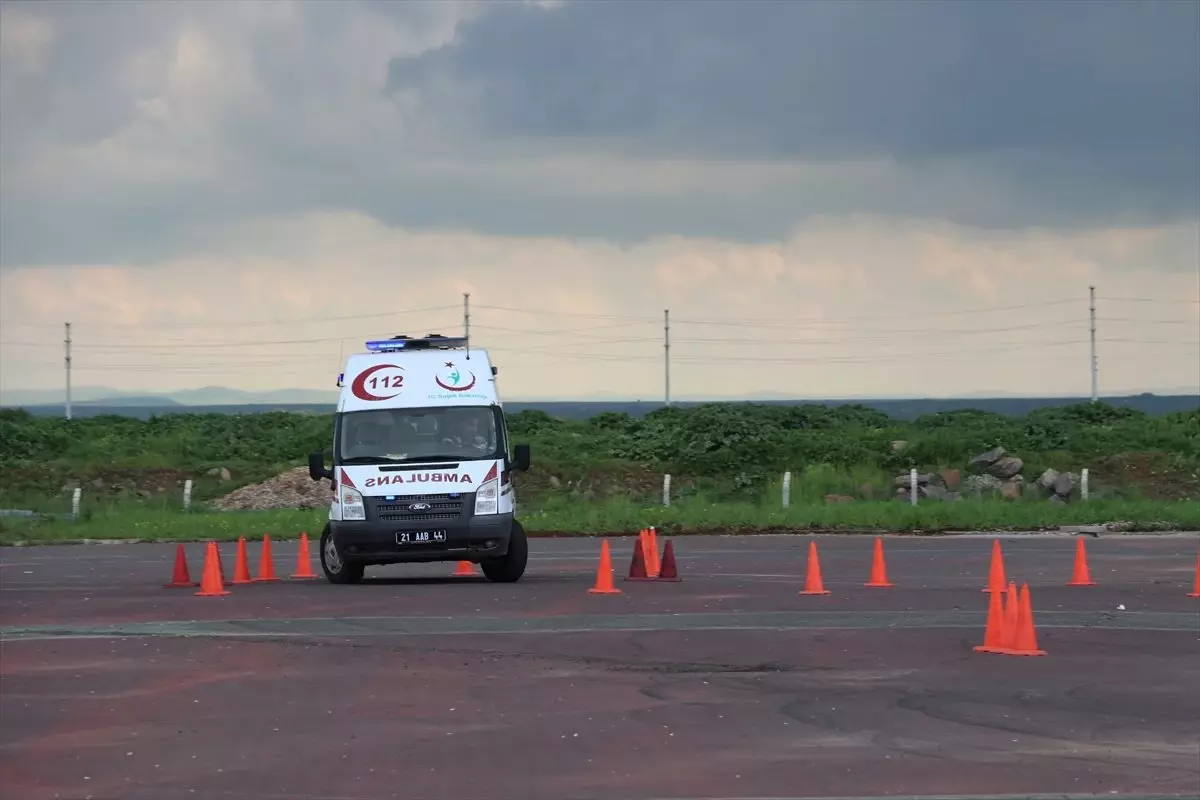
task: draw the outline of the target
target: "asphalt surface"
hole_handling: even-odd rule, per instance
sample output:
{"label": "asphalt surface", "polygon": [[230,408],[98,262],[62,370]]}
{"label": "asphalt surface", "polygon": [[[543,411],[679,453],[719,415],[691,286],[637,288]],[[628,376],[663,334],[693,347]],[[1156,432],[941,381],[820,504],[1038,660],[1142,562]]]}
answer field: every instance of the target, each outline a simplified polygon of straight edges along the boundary
{"label": "asphalt surface", "polygon": [[[984,630],[991,537],[886,538],[890,589],[865,589],[874,539],[867,537],[683,537],[674,539],[682,583],[624,582],[633,540],[612,540],[618,596],[590,595],[600,543],[586,540],[533,540],[527,577],[512,586],[453,576],[454,564],[383,568],[357,586],[332,586],[322,579],[239,586],[221,598],[195,597],[192,589],[169,589],[174,545],[5,548],[0,556],[0,799],[176,800],[183,798],[286,800],[577,800],[938,797],[1003,798],[1066,797],[1179,798],[1200,796],[1200,603],[1190,597],[1200,534],[1086,538],[1094,587],[1068,588],[1076,540],[1063,536],[1001,537],[1009,577],[1029,584],[1044,658],[975,654]],[[800,596],[809,541],[818,541],[828,596]],[[297,546],[274,543],[276,573],[293,573]],[[203,546],[187,545],[192,578],[200,577]],[[233,546],[222,545],[226,579],[233,576]]]}

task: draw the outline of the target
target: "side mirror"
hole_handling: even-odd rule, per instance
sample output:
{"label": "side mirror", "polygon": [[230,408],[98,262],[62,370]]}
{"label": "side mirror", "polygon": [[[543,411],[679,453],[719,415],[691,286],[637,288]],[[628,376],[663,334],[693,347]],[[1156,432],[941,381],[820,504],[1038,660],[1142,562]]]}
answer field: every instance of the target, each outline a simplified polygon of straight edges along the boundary
{"label": "side mirror", "polygon": [[324,479],[328,479],[332,480],[333,476],[332,470],[326,468],[324,462],[323,453],[319,452],[314,452],[309,454],[308,461],[309,473],[311,480],[316,481]]}
{"label": "side mirror", "polygon": [[529,471],[531,464],[531,456],[530,445],[526,444],[518,444],[514,446],[513,470],[524,472]]}

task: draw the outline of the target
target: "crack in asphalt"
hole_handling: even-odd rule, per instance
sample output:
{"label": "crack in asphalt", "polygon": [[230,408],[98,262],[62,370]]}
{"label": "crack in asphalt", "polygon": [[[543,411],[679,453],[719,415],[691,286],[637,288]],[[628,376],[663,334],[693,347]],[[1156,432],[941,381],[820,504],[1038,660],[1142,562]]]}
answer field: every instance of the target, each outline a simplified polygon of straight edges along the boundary
{"label": "crack in asphalt", "polygon": [[[744,612],[673,614],[572,615],[531,617],[350,617],[166,621],[94,625],[41,625],[0,627],[0,641],[10,642],[65,638],[190,637],[225,638],[336,637],[622,632],[709,630],[867,630],[957,628],[983,629],[986,615],[976,612]],[[1105,629],[1200,633],[1200,615],[1181,612],[1125,612],[1118,616],[1107,612],[1041,612],[1035,617],[1038,628]]]}

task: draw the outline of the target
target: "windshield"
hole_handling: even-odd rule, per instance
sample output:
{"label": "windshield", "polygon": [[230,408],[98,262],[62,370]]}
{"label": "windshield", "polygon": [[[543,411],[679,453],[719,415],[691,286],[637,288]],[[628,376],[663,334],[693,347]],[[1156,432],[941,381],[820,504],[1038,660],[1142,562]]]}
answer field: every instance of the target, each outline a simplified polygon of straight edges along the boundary
{"label": "windshield", "polygon": [[497,420],[499,412],[491,407],[460,407],[407,408],[350,412],[343,414],[339,423],[336,455],[338,463],[381,463],[428,460],[499,458],[503,456]]}

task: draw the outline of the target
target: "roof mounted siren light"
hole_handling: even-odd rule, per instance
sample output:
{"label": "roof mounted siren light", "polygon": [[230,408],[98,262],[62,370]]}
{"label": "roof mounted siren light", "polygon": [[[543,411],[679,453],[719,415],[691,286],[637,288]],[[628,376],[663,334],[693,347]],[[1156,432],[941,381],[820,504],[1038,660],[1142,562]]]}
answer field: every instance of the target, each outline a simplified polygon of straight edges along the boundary
{"label": "roof mounted siren light", "polygon": [[421,339],[413,339],[404,335],[400,335],[384,340],[373,340],[365,342],[368,352],[378,353],[435,349],[443,350],[466,349],[468,342],[467,337],[447,337],[437,334],[429,334]]}

